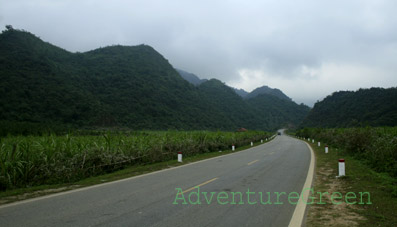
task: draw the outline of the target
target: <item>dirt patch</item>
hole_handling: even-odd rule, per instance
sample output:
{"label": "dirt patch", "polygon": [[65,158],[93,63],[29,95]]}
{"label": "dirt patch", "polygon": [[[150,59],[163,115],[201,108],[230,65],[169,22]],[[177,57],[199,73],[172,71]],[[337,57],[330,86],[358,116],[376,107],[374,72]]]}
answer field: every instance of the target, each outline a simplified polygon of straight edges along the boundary
{"label": "dirt patch", "polygon": [[[317,166],[317,168],[314,183],[314,193],[313,197],[315,197],[314,204],[309,206],[307,217],[306,226],[358,226],[360,221],[367,220],[356,212],[359,210],[356,206],[346,203],[343,199],[335,200],[334,198],[334,202],[342,202],[339,204],[333,204],[331,198],[332,192],[341,192],[343,196],[346,191],[343,180],[336,178],[335,170],[329,165]],[[321,195],[321,199],[325,204],[317,204],[320,198],[317,192],[329,192],[329,193]]]}

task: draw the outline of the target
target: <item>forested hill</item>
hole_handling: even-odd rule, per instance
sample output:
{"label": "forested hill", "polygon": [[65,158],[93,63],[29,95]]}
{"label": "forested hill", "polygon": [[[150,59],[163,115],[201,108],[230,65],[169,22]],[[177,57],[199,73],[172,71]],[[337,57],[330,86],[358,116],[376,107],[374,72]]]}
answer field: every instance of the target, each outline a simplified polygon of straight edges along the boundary
{"label": "forested hill", "polygon": [[181,76],[183,78],[189,82],[190,83],[196,86],[197,86],[206,81],[208,80],[204,79],[201,79],[197,76],[196,75],[185,71],[180,69],[176,69],[176,70]]}
{"label": "forested hill", "polygon": [[[0,34],[0,128],[3,133],[21,130],[23,125],[28,125],[28,131],[36,127],[40,129],[44,127],[66,126],[74,128],[117,127],[136,129],[193,129],[234,130],[239,127],[254,129],[272,130],[287,124],[298,124],[303,118],[298,119],[284,118],[276,125],[263,124],[264,121],[272,121],[257,116],[258,108],[245,101],[221,82],[207,81],[196,87],[184,80],[175,70],[168,61],[151,47],[146,45],[132,46],[111,46],[83,53],[72,53],[45,42],[30,33],[13,29],[8,29]],[[278,108],[279,119],[284,108]],[[264,111],[273,108],[260,106]],[[292,102],[298,108],[302,108]]]}
{"label": "forested hill", "polygon": [[287,99],[280,99],[273,95],[267,94],[260,94],[255,97],[245,100],[249,105],[255,107],[255,115],[263,119],[260,126],[263,127],[276,128],[280,125],[282,125],[286,122],[291,122],[291,125],[285,125],[285,127],[292,127],[297,126],[292,122],[301,122],[307,115],[310,109],[307,105],[301,104],[299,105],[292,101]]}
{"label": "forested hill", "polygon": [[284,99],[290,101],[291,101],[291,98],[290,98],[281,91],[281,90],[268,87],[269,86],[263,86],[255,89],[251,92],[245,96],[245,98],[250,99],[262,94],[267,94],[275,96],[279,98],[280,99]]}
{"label": "forested hill", "polygon": [[326,98],[320,102],[317,102],[304,121],[302,126],[309,127],[344,127],[367,126],[397,126],[397,88],[391,88],[387,89],[381,88],[373,88],[369,89],[361,89],[357,91],[344,91],[336,92]]}
{"label": "forested hill", "polygon": [[[231,87],[235,93],[244,98],[248,99],[253,98],[259,95],[264,94],[272,95],[278,97],[276,98],[292,101],[292,99],[286,95],[280,90],[276,88],[271,88],[267,86],[263,86],[257,88],[250,92],[248,92],[243,89],[239,89]],[[190,83],[196,86],[197,86],[206,81],[208,80],[206,79],[200,79],[197,75],[184,71],[185,70],[176,69],[177,71],[181,76],[183,78]]]}

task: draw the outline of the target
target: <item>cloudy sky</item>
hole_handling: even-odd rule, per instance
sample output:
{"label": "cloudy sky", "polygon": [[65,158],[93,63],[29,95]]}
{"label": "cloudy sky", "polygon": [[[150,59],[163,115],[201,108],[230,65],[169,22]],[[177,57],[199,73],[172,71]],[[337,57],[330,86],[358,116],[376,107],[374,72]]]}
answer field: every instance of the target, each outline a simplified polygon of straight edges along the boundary
{"label": "cloudy sky", "polygon": [[132,45],[145,44],[150,45],[162,54],[175,67],[194,73],[202,78],[217,78],[232,86],[250,91],[259,86],[266,85],[280,89],[296,102],[310,105],[335,91],[342,90],[355,90],[361,87],[397,87],[397,1],[393,0],[202,0],[44,0],[0,0],[0,27],[11,24],[14,28],[28,30],[46,41],[73,52],[82,52],[113,44]]}

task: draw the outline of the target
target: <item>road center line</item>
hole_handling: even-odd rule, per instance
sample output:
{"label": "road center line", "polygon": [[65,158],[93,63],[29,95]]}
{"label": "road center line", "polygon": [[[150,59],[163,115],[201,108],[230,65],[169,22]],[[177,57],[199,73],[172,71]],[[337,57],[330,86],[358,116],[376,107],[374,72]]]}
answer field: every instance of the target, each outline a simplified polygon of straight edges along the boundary
{"label": "road center line", "polygon": [[253,164],[258,161],[260,160],[255,160],[253,161],[248,163],[247,165],[249,165]]}
{"label": "road center line", "polygon": [[198,185],[188,189],[182,192],[182,194],[190,191],[196,189],[194,188],[200,187],[214,181],[218,179],[219,178],[214,178]]}

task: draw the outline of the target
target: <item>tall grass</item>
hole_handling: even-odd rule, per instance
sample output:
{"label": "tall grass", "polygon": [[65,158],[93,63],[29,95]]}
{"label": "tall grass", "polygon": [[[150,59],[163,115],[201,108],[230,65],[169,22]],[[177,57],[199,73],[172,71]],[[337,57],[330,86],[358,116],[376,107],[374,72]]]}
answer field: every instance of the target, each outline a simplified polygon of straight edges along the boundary
{"label": "tall grass", "polygon": [[389,173],[392,177],[397,177],[397,127],[380,127],[376,128],[369,127],[365,128],[343,128],[331,129],[309,128],[302,129],[295,134],[298,136],[320,140],[334,146],[343,148],[350,154],[364,161],[376,171]]}
{"label": "tall grass", "polygon": [[270,133],[253,131],[241,133],[227,132],[208,132],[204,131],[182,132],[167,131],[169,132],[149,132],[107,133],[100,135],[88,135],[84,136],[70,135],[58,136],[54,135],[44,136],[10,136],[0,139],[0,190],[4,190],[37,185],[73,182],[84,178],[118,170],[130,165],[151,163],[175,159],[179,151],[183,152],[185,157],[208,152],[230,149],[231,145],[241,146],[270,136]]}

